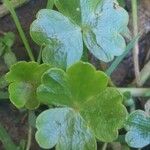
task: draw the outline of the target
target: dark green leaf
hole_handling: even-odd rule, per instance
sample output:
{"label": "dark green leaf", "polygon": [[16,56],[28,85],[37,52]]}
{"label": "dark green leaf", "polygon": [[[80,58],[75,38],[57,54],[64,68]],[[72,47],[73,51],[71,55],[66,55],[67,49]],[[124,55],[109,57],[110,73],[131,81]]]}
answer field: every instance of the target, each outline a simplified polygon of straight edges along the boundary
{"label": "dark green leaf", "polygon": [[119,4],[123,7],[125,7],[125,0],[118,0]]}
{"label": "dark green leaf", "polygon": [[71,19],[76,23],[80,25],[81,25],[81,11],[80,4],[80,0],[70,0],[72,1],[68,0],[55,0],[55,4],[59,11],[64,14],[64,15],[69,17]]}

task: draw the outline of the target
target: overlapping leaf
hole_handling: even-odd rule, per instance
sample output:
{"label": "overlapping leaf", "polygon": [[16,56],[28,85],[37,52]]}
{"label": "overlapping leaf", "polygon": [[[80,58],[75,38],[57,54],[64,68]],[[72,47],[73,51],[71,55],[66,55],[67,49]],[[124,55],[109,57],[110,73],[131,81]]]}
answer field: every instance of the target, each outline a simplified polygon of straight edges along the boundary
{"label": "overlapping leaf", "polygon": [[11,67],[10,72],[7,73],[6,77],[9,83],[10,83],[9,87],[10,99],[13,104],[18,108],[21,108],[25,106],[26,108],[30,109],[34,109],[38,107],[39,103],[36,96],[36,89],[39,85],[41,82],[41,77],[44,72],[48,69],[50,68],[50,66],[45,64],[40,65],[37,63],[33,62],[29,62],[21,61],[23,62],[19,62]]}
{"label": "overlapping leaf", "polygon": [[[118,131],[122,126],[126,118],[127,113],[125,108],[122,104],[122,96],[116,89],[107,87],[108,81],[108,77],[104,73],[100,71],[96,71],[94,67],[88,63],[79,62],[68,68],[66,72],[60,69],[53,68],[44,73],[42,79],[42,84],[38,87],[37,92],[38,97],[40,101],[45,104],[51,105],[52,104],[57,106],[66,107],[66,106],[72,108],[77,114],[79,113],[86,122],[91,131],[92,131],[99,140],[109,142],[117,138]],[[48,131],[45,128],[41,133],[46,134],[44,133]],[[43,122],[48,117],[43,115]],[[50,135],[49,141],[52,135],[50,132],[49,137]],[[40,131],[41,127],[37,129]],[[36,139],[39,141],[40,137]],[[65,150],[72,149],[69,148]],[[65,133],[60,133],[63,134]]]}
{"label": "overlapping leaf", "polygon": [[[46,9],[42,9],[37,15],[37,20],[35,20],[31,26],[31,35],[33,39],[37,44],[41,45],[45,44],[47,46],[43,53],[43,61],[47,63],[49,63],[53,65],[57,63],[59,67],[64,68],[63,66],[69,66],[81,59],[83,48],[81,30],[78,26],[70,22],[68,18],[64,16],[60,13],[56,11]],[[53,59],[50,58],[54,57],[53,58]]]}
{"label": "overlapping leaf", "polygon": [[150,116],[143,111],[141,110],[137,110],[130,114],[129,118],[128,118],[126,123],[126,127],[128,131],[128,133],[126,135],[126,142],[132,147],[137,148],[141,148],[147,146],[149,143],[150,145]]}
{"label": "overlapping leaf", "polygon": [[80,115],[73,110],[69,108],[55,108],[57,109],[52,109],[45,111],[39,115],[37,119],[36,124],[38,130],[36,134],[36,138],[39,144],[42,148],[49,149],[55,146],[56,144],[56,149],[59,150],[96,150],[96,142],[95,138],[93,134]]}
{"label": "overlapping leaf", "polygon": [[[31,35],[33,39],[37,44],[41,45],[44,43],[51,46],[47,47],[43,54],[43,61],[50,63],[58,62],[57,66],[64,67],[68,67],[79,60],[80,60],[83,50],[83,41],[89,50],[94,56],[103,61],[108,62],[113,60],[114,56],[118,56],[122,54],[125,49],[126,44],[123,36],[129,36],[129,32],[127,27],[128,21],[128,15],[126,11],[117,4],[116,0],[91,0],[93,1],[85,0],[55,0],[55,4],[58,9],[61,13],[53,10],[41,10],[37,16],[37,20],[32,23],[31,28]],[[66,60],[66,63],[59,61],[62,60]],[[51,59],[51,53],[55,59]],[[62,65],[59,64],[62,63]]]}

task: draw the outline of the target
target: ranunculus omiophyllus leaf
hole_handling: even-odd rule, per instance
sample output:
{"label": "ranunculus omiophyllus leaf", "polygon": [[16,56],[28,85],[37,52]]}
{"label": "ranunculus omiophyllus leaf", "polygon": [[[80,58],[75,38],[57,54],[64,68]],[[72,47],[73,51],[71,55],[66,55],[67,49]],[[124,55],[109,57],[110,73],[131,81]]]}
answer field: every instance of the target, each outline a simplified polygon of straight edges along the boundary
{"label": "ranunculus omiophyllus leaf", "polygon": [[92,132],[86,124],[82,117],[81,118],[80,114],[69,108],[57,108],[53,109],[47,110],[40,114],[37,119],[36,124],[38,130],[36,134],[36,139],[41,147],[46,149],[50,149],[56,145],[56,149],[59,150],[96,150],[96,141],[94,136]]}
{"label": "ranunculus omiophyllus leaf", "polygon": [[[38,13],[37,18],[31,26],[31,35],[33,39],[37,44],[42,45],[45,43],[47,48],[43,53],[43,61],[46,62],[51,63],[64,69],[64,67],[68,67],[79,60],[81,58],[83,51],[83,41],[88,49],[94,56],[103,61],[108,62],[113,60],[114,56],[119,56],[124,52],[126,44],[123,36],[129,36],[129,31],[127,27],[129,19],[128,14],[123,8],[119,6],[116,0],[90,0],[92,1],[86,0],[55,0],[55,4],[58,9],[61,13],[53,10],[42,10]],[[62,60],[66,60],[67,62],[63,61]]]}
{"label": "ranunculus omiophyllus leaf", "polygon": [[10,99],[13,104],[18,108],[21,108],[25,106],[26,108],[30,109],[34,109],[38,107],[39,103],[36,96],[36,89],[39,85],[41,82],[41,77],[44,72],[48,69],[50,68],[50,66],[46,64],[39,65],[38,63],[34,62],[29,62],[21,61],[23,62],[19,62],[11,67],[10,71],[7,73],[6,77],[9,83],[10,83],[9,87]]}
{"label": "ranunculus omiophyllus leaf", "polygon": [[150,144],[150,116],[143,111],[141,110],[137,110],[132,113],[131,113],[126,122],[126,127],[128,131],[126,135],[126,142],[127,142],[129,146],[136,148],[142,148]]}
{"label": "ranunculus omiophyllus leaf", "polygon": [[100,71],[96,71],[94,67],[90,63],[78,62],[67,69],[65,73],[62,69],[52,68],[45,72],[42,77],[42,84],[38,87],[37,92],[38,97],[41,103],[50,105],[52,104],[58,106],[65,107],[69,107],[73,109],[81,115],[87,124],[90,129],[95,135],[99,140],[103,141],[110,142],[117,138],[118,134],[118,131],[122,126],[126,118],[127,113],[126,109],[122,104],[122,96],[115,88],[111,88],[107,87],[108,81],[108,77],[104,73]]}

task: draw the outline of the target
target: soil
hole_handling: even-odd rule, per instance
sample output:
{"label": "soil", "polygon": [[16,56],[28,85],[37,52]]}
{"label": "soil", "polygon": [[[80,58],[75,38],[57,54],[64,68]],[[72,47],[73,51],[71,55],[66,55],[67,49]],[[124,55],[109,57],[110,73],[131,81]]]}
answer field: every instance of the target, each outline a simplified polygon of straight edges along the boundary
{"label": "soil", "polygon": [[[9,133],[15,143],[19,144],[20,140],[23,139],[27,139],[27,120],[26,113],[23,111],[19,111],[12,106],[9,102],[9,100],[6,102],[0,102],[0,121]],[[26,4],[20,8],[17,9],[17,13],[21,22],[23,28],[28,38],[30,44],[33,50],[35,55],[37,56],[39,47],[34,43],[30,37],[29,33],[29,29],[30,25],[35,18],[37,11],[42,8],[45,8],[47,0],[29,0],[31,1],[27,4]],[[118,67],[114,72],[112,75],[112,79],[114,83],[118,86],[126,86],[131,83],[134,79],[134,72],[132,53],[129,53],[128,55]],[[0,31],[6,32],[11,31],[15,33],[16,37],[16,39],[15,44],[13,48],[17,56],[18,60],[27,60],[29,59],[19,36],[15,25],[10,15],[7,15],[2,18],[0,18]],[[144,66],[146,57],[150,47],[150,43],[149,41],[150,37],[150,33],[147,29],[146,32],[142,37],[139,42],[140,48],[140,56],[139,54],[140,61],[140,65],[141,69]],[[0,61],[0,75],[4,72],[6,72],[5,67],[1,60]],[[31,150],[40,150],[35,141],[33,141]],[[141,99],[137,99],[139,107],[143,107],[143,105],[140,100]],[[145,86],[150,86],[150,82],[147,82]],[[4,150],[1,144],[0,145],[0,150]],[[148,147],[143,150],[150,149],[150,147]],[[130,10],[130,7],[127,7],[128,10]],[[150,8],[149,6],[148,9]]]}

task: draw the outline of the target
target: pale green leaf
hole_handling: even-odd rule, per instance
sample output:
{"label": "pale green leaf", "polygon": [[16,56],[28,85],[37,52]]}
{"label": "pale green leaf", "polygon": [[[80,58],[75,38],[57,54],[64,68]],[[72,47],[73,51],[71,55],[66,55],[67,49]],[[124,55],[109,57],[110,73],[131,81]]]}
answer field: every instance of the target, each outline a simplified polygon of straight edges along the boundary
{"label": "pale green leaf", "polygon": [[85,30],[83,28],[83,35],[84,41],[86,45],[92,54],[99,59],[105,62],[108,62],[113,60],[114,56],[120,56],[124,51],[126,46],[124,38],[123,39],[122,34],[127,36],[128,34],[127,25],[129,20],[128,13],[122,8],[117,4],[115,0],[103,0],[97,5],[96,9],[91,13],[93,13],[90,19],[89,20],[89,16],[86,16],[85,21]]}
{"label": "pale green leaf", "polygon": [[126,125],[126,127],[128,131],[126,135],[126,142],[127,142],[129,146],[136,148],[142,148],[150,144],[150,116],[143,111],[141,110],[137,110],[130,114],[130,115],[127,120]]}
{"label": "pale green leaf", "polygon": [[95,138],[93,134],[86,124],[85,122],[80,115],[80,114],[69,108],[55,108],[57,109],[53,109],[47,110],[41,113],[38,117],[36,123],[37,128],[36,139],[39,144],[42,148],[49,149],[55,146],[56,144],[56,150],[96,150],[96,142]]}
{"label": "pale green leaf", "polygon": [[[129,19],[128,14],[123,8],[119,6],[116,0],[91,0],[93,1],[85,0],[73,0],[73,2],[69,0],[55,0],[56,6],[60,12],[72,19],[75,22],[80,25],[81,28],[83,32],[83,38],[86,45],[91,53],[96,57],[101,60],[105,62],[108,62],[113,60],[114,56],[120,56],[125,50],[126,43],[122,35],[129,38],[130,37],[128,28],[127,27]],[[75,19],[78,18],[79,20]]]}
{"label": "pale green leaf", "polygon": [[53,10],[41,10],[38,14],[36,19],[31,26],[31,36],[36,43],[40,45],[45,44],[46,48],[43,53],[43,61],[60,67],[64,69],[68,67],[74,63],[80,60],[83,53],[83,41],[91,53],[98,59],[103,61],[108,62],[113,60],[115,56],[120,56],[125,50],[126,45],[124,37],[131,37],[127,26],[128,24],[129,18],[128,14],[123,8],[119,6],[116,0],[91,0],[93,1],[85,0],[55,0],[55,4],[58,9],[61,13]]}
{"label": "pale green leaf", "polygon": [[[56,61],[61,59],[62,60],[66,60],[62,62],[65,64],[60,65],[60,67],[65,66],[65,67],[69,66],[78,61],[79,61],[82,55],[83,48],[81,31],[80,27],[72,23],[69,19],[58,12],[53,10],[43,9],[44,10],[40,10],[37,16],[37,20],[36,20],[32,23],[30,32],[33,39],[38,45],[43,45],[43,44],[52,46],[46,48],[48,49],[49,48],[50,53],[43,53],[43,61],[47,63],[54,64],[53,61],[56,57]],[[51,61],[52,56],[50,55],[53,54],[53,58]],[[56,63],[59,64],[59,63],[60,62]],[[49,59],[46,58],[48,57]]]}

